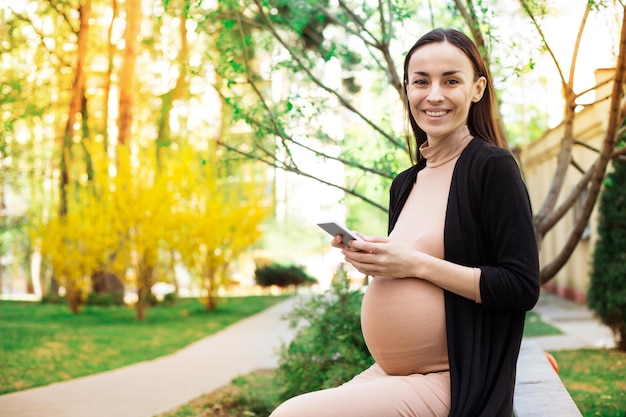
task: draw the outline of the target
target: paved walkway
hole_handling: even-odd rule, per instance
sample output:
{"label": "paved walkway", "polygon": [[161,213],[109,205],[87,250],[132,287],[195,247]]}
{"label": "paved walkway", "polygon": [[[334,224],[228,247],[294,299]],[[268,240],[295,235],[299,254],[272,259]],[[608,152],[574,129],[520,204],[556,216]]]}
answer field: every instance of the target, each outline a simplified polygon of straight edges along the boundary
{"label": "paved walkway", "polygon": [[[216,335],[210,336],[171,355],[154,360],[103,373],[10,394],[0,396],[0,417],[151,417],[177,407],[229,383],[234,377],[260,369],[277,367],[276,349],[281,343],[291,340],[292,334],[286,322],[280,318],[291,309],[297,300],[292,298],[231,326]],[[531,338],[544,350],[577,349],[583,347],[612,347],[612,335],[609,329],[602,325],[585,306],[544,293],[535,309],[542,319],[564,331],[563,335]]]}
{"label": "paved walkway", "polygon": [[235,324],[220,332],[197,342],[173,354],[154,360],[103,373],[0,396],[0,417],[150,417],[178,407],[203,394],[228,384],[234,377],[260,369],[277,367],[276,348],[282,343],[291,340],[292,334],[286,321],[280,318],[291,310],[297,299],[291,298],[260,313]]}
{"label": "paved walkway", "polygon": [[615,344],[612,331],[595,317],[592,311],[584,305],[558,297],[543,291],[539,300],[533,311],[540,315],[542,320],[561,330],[564,334],[552,336],[543,336],[530,338],[545,350],[563,350],[585,348],[613,348]]}

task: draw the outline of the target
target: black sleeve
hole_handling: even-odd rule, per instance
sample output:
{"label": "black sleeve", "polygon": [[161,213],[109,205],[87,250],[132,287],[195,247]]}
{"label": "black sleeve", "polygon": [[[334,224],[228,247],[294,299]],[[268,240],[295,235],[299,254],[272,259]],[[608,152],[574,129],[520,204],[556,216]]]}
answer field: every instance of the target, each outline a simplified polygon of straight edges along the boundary
{"label": "black sleeve", "polygon": [[480,265],[481,273],[480,288],[483,307],[511,311],[526,311],[532,309],[538,299],[540,290],[538,250],[533,226],[532,211],[528,193],[515,160],[509,153],[495,153],[482,161],[480,180],[481,196],[479,215],[482,230],[486,244],[485,251],[489,257],[486,265]]}

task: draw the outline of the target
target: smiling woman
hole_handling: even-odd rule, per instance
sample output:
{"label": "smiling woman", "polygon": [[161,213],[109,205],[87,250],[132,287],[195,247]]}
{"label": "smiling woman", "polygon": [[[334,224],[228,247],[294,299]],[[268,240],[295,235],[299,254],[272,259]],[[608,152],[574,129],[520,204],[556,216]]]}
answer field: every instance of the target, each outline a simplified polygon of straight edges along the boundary
{"label": "smiling woman", "polygon": [[526,311],[532,309],[539,295],[539,264],[529,199],[516,162],[506,147],[501,127],[494,116],[495,97],[492,83],[478,49],[465,34],[452,29],[435,29],[419,39],[405,56],[404,77],[408,114],[414,140],[407,143],[417,164],[398,175],[391,185],[388,237],[361,235],[346,246],[338,234],[331,245],[341,249],[346,261],[363,274],[373,277],[363,298],[361,309],[361,325],[365,341],[375,363],[343,385],[294,397],[279,406],[270,417],[381,417],[511,417],[516,363],[519,352]]}

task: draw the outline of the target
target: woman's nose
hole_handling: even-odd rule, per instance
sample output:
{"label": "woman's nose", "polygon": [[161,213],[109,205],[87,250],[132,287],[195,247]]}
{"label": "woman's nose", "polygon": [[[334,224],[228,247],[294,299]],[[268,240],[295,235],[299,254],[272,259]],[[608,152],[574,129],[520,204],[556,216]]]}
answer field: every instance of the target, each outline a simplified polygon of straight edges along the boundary
{"label": "woman's nose", "polygon": [[440,84],[436,83],[432,83],[431,86],[427,99],[430,101],[437,102],[443,100],[443,92],[441,87]]}

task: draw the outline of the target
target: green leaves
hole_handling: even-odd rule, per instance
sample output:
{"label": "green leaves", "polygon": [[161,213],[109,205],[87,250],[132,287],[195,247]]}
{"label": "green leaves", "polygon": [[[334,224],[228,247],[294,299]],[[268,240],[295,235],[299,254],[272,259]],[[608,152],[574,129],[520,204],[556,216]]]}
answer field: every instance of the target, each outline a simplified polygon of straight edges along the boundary
{"label": "green leaves", "polygon": [[605,188],[601,195],[599,205],[598,233],[599,237],[593,253],[592,264],[592,270],[587,298],[588,305],[598,314],[601,320],[615,332],[618,347],[622,350],[626,350],[626,162],[617,158],[613,160],[613,171],[608,174],[605,183]]}

